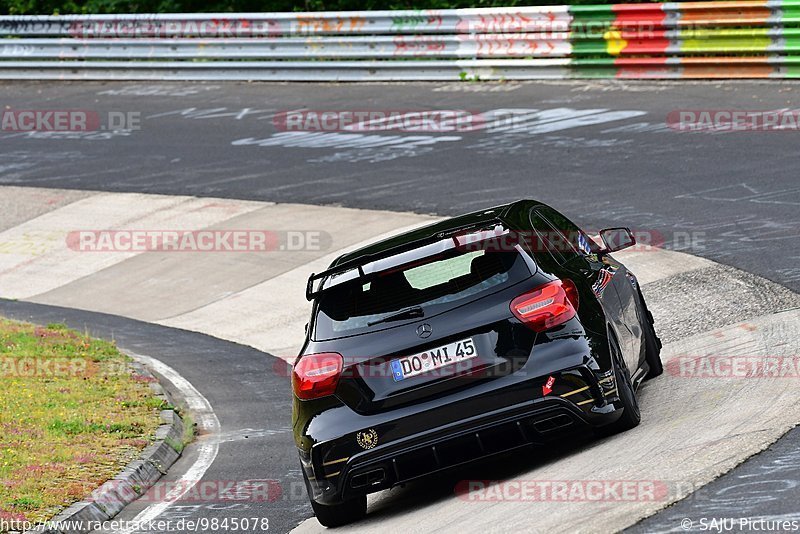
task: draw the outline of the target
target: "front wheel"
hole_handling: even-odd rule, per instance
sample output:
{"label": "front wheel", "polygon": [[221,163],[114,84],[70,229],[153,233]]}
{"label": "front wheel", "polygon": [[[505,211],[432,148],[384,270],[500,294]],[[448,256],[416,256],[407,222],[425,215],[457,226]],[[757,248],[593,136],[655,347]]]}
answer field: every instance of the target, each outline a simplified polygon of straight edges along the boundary
{"label": "front wheel", "polygon": [[321,504],[311,501],[312,508],[319,522],[326,527],[337,527],[360,520],[366,515],[367,501],[366,496],[362,496],[336,505],[327,505]]}

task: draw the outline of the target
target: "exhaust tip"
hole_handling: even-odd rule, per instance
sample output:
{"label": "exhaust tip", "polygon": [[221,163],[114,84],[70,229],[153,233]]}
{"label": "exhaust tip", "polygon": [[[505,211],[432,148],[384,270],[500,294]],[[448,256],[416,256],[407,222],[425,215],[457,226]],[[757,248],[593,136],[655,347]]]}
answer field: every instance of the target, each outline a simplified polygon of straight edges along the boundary
{"label": "exhaust tip", "polygon": [[536,421],[533,425],[536,431],[540,433],[544,433],[567,427],[573,425],[573,418],[566,414],[561,414]]}
{"label": "exhaust tip", "polygon": [[383,468],[376,469],[360,473],[352,477],[350,484],[351,488],[358,488],[376,485],[384,481],[386,478],[385,472]]}

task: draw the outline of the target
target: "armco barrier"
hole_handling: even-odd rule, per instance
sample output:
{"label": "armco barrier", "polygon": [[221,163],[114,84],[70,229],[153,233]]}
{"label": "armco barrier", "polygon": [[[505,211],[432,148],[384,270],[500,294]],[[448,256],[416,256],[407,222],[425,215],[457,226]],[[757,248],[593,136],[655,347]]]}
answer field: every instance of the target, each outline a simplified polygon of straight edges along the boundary
{"label": "armco barrier", "polygon": [[329,81],[588,78],[800,78],[800,0],[765,0],[757,1],[733,1],[397,11],[293,13],[0,16],[0,79],[107,79]]}

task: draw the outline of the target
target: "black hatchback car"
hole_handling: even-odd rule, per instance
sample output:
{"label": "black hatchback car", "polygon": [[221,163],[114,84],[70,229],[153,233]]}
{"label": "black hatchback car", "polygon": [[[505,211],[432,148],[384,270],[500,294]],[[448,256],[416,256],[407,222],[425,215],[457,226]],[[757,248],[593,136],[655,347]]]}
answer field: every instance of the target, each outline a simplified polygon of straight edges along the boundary
{"label": "black hatchback car", "polygon": [[556,210],[534,200],[521,201],[460,216],[385,240],[339,257],[326,272],[310,276],[306,293],[314,305],[305,343],[293,369],[293,428],[308,492],[316,517],[325,526],[338,526],[358,519],[366,513],[366,495],[451,467],[520,447],[551,442],[572,431],[589,431],[607,435],[634,427],[641,421],[635,391],[645,378],[661,375],[660,343],[635,276],[609,254],[635,244],[633,234],[624,227],[601,231],[602,247]]}

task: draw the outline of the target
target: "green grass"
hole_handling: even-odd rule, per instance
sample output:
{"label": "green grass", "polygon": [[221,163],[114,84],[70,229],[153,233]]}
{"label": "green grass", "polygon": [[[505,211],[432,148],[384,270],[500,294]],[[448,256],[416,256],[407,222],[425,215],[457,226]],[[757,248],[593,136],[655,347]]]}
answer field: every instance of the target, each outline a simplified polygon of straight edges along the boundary
{"label": "green grass", "polygon": [[159,413],[166,405],[155,396],[146,381],[132,373],[129,359],[118,351],[113,343],[94,339],[58,324],[41,327],[0,318],[0,518],[35,521],[44,521],[71,504],[86,497],[92,490],[114,476],[151,441],[160,422]]}

